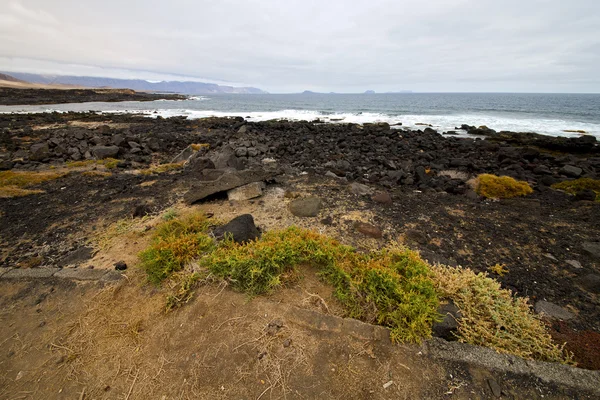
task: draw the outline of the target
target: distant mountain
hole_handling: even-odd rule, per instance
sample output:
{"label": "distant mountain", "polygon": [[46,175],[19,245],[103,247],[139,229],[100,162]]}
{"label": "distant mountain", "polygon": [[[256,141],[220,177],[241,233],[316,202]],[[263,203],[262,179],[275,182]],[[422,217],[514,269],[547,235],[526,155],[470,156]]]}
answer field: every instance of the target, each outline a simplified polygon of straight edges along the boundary
{"label": "distant mountain", "polygon": [[23,73],[18,73],[10,72],[12,76],[29,82],[50,85],[56,84],[73,85],[83,87],[93,87],[130,89],[138,91],[163,92],[163,93],[200,94],[230,93],[241,94],[257,94],[268,93],[260,89],[251,87],[239,87],[227,86],[209,83],[186,81],[151,81],[136,79],[120,79],[96,77],[75,76],[46,75]]}
{"label": "distant mountain", "polygon": [[26,83],[25,81],[21,80],[18,79],[12,76],[6,74],[0,73],[0,81],[4,81],[20,83]]}

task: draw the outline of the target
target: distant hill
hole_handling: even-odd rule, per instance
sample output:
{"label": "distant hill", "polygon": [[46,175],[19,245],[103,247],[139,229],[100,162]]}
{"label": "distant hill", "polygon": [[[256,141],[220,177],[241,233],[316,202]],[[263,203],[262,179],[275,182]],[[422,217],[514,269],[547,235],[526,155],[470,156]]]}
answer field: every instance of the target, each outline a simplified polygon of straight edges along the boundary
{"label": "distant hill", "polygon": [[10,72],[11,76],[28,82],[47,85],[73,85],[81,87],[102,88],[125,88],[139,91],[190,94],[204,94],[227,93],[245,94],[248,93],[256,94],[267,93],[260,89],[249,87],[239,87],[227,86],[209,83],[186,81],[162,81],[158,82],[136,79],[120,79],[96,77],[74,76],[48,75],[21,73],[16,73]]}
{"label": "distant hill", "polygon": [[0,73],[0,81],[14,82],[17,83],[26,83],[25,81],[21,80],[18,79],[12,76],[6,74]]}

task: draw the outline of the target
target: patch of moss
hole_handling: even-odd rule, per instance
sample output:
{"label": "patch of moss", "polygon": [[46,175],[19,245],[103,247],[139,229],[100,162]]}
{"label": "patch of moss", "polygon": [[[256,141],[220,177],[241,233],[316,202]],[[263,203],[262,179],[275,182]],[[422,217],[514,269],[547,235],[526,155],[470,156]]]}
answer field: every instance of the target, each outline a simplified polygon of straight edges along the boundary
{"label": "patch of moss", "polygon": [[443,297],[452,300],[461,311],[463,318],[459,320],[458,339],[462,342],[489,347],[501,353],[513,354],[526,359],[573,364],[573,356],[562,347],[554,343],[544,323],[533,314],[527,298],[514,296],[510,290],[502,289],[499,282],[482,273],[477,274],[469,269],[436,266],[432,268],[438,290]]}
{"label": "patch of moss", "polygon": [[552,185],[552,188],[564,191],[570,194],[574,195],[583,190],[588,189],[593,190],[596,194],[596,201],[600,201],[600,180],[597,180],[589,178],[581,178],[573,180],[560,182]]}
{"label": "patch of moss", "polygon": [[534,191],[526,181],[518,181],[511,177],[505,176],[497,176],[489,174],[482,174],[477,177],[478,183],[476,189],[478,194],[487,198],[511,198],[521,196],[525,196],[532,193]]}

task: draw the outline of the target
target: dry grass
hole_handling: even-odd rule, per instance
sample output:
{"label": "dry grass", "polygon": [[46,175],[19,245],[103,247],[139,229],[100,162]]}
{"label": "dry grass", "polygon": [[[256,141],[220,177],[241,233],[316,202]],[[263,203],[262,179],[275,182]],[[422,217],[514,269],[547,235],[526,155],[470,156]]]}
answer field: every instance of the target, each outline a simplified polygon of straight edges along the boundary
{"label": "dry grass", "polygon": [[206,149],[207,151],[210,147],[210,144],[204,143],[200,144],[191,144],[190,147],[195,151],[199,151],[202,149]]}
{"label": "dry grass", "polygon": [[145,175],[158,174],[176,170],[184,168],[183,167],[183,163],[168,163],[166,164],[162,164],[154,166],[152,166],[146,169],[140,170],[140,174]]}
{"label": "dry grass", "polygon": [[506,176],[501,176],[501,177],[489,174],[483,174],[478,176],[477,180],[476,191],[478,194],[487,198],[510,198],[527,195],[533,193],[533,190],[527,182],[523,181],[518,181],[513,178]]}
{"label": "dry grass", "polygon": [[57,179],[66,175],[67,173],[51,171],[40,171],[36,172],[28,171],[14,171],[10,170],[0,172],[0,198],[19,197],[34,194],[43,193],[43,190],[34,190],[26,189],[27,187],[36,185],[46,181]]}
{"label": "dry grass", "polygon": [[119,164],[119,160],[111,158],[105,158],[107,159],[96,160],[92,159],[88,160],[76,161],[72,161],[66,162],[66,168],[72,169],[85,168],[93,166],[103,166],[109,169],[114,169]]}
{"label": "dry grass", "polygon": [[536,360],[574,364],[571,354],[564,350],[564,346],[560,346],[554,343],[543,322],[533,314],[527,298],[513,296],[510,290],[502,289],[498,282],[481,273],[477,274],[469,269],[436,266],[432,268],[437,288],[442,296],[453,301],[462,312],[463,317],[459,322],[459,341],[491,348],[501,353],[513,354],[529,360]]}
{"label": "dry grass", "polygon": [[465,172],[456,170],[446,170],[438,172],[438,175],[443,176],[445,176],[451,179],[455,179],[464,181],[465,183],[469,178],[469,174]]}
{"label": "dry grass", "polygon": [[104,178],[112,176],[112,173],[105,171],[89,170],[91,171],[86,171],[81,174],[84,176],[93,177]]}

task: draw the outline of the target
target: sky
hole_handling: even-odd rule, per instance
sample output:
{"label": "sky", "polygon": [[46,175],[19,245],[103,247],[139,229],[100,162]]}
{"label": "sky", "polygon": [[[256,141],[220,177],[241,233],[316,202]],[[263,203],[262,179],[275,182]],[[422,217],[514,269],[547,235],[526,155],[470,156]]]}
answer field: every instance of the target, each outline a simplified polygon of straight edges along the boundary
{"label": "sky", "polygon": [[600,1],[592,0],[277,0],[0,0],[0,71],[163,80],[189,80],[255,86],[273,93],[309,90],[357,93],[372,90],[379,92],[406,90],[425,92],[559,92],[600,93]]}

